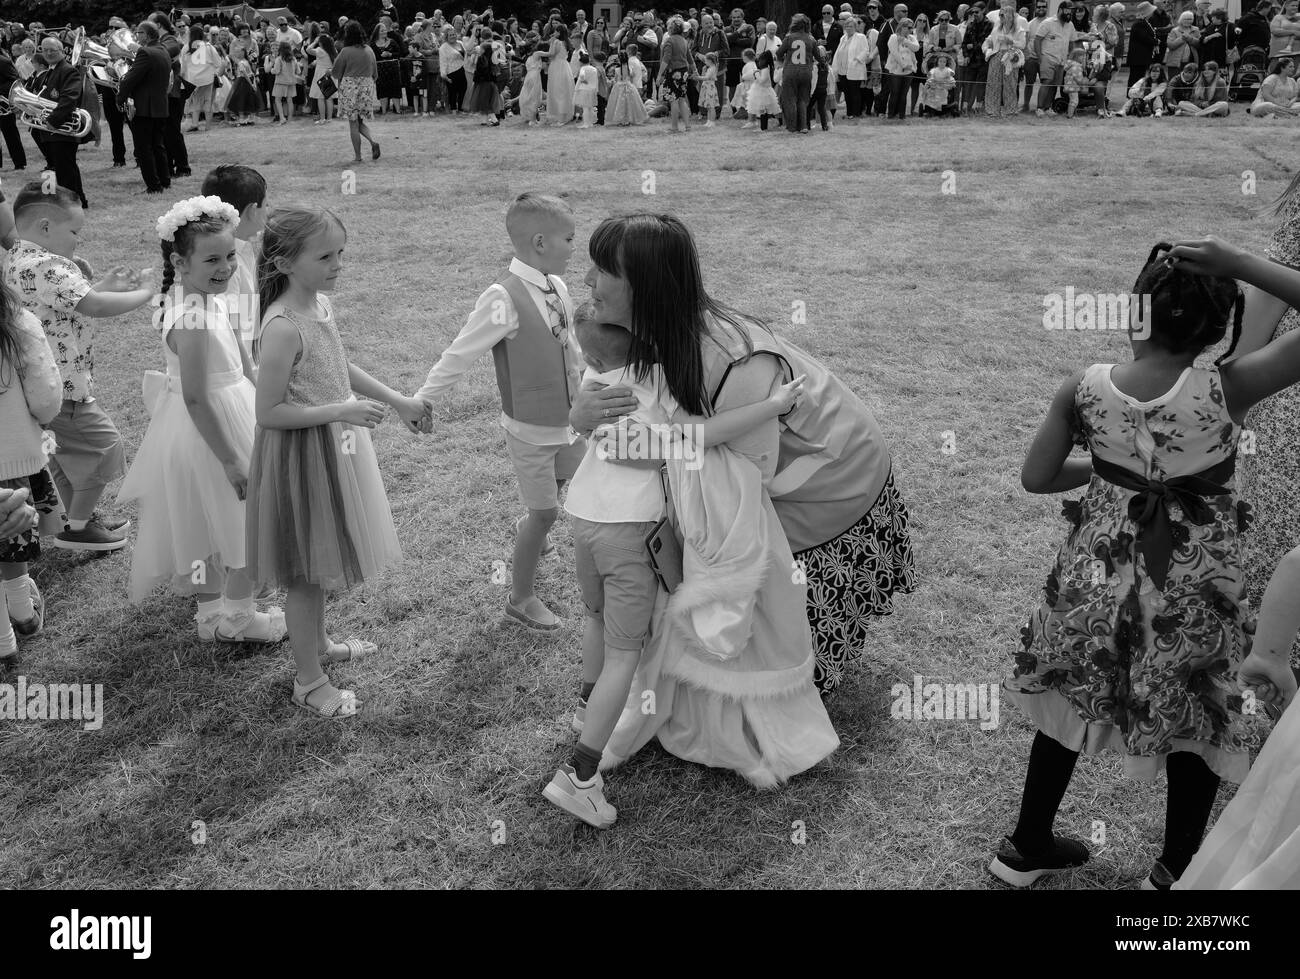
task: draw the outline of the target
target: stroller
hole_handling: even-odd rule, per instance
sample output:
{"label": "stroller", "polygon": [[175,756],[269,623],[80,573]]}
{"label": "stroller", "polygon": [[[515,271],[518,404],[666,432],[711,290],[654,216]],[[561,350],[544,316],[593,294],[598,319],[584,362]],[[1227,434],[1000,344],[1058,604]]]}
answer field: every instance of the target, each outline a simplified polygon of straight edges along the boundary
{"label": "stroller", "polygon": [[1252,46],[1243,50],[1239,60],[1235,66],[1235,77],[1231,79],[1229,86],[1229,100],[1236,102],[1253,102],[1267,73],[1267,49],[1257,46]]}

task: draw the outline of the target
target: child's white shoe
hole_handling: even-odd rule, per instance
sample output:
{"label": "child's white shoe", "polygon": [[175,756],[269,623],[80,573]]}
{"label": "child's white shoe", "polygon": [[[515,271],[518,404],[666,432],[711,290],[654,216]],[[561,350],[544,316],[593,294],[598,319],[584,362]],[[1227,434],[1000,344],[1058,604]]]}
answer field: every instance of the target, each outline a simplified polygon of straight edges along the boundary
{"label": "child's white shoe", "polygon": [[577,818],[598,829],[606,829],[613,825],[617,816],[617,810],[605,800],[603,793],[603,777],[598,773],[588,783],[577,780],[575,770],[570,764],[561,765],[553,778],[543,790],[543,794],[549,801]]}
{"label": "child's white shoe", "polygon": [[221,643],[232,644],[248,643],[257,644],[273,644],[282,641],[288,633],[282,608],[271,606],[265,611],[257,611],[250,598],[245,606],[229,607],[214,625],[212,638]]}

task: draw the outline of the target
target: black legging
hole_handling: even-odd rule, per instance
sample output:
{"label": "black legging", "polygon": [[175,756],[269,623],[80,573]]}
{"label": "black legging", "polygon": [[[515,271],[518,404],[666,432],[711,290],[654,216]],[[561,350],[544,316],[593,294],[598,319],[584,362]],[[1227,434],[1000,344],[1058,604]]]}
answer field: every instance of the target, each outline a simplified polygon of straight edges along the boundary
{"label": "black legging", "polygon": [[[1199,755],[1178,750],[1166,756],[1168,785],[1164,849],[1158,859],[1175,878],[1180,878],[1201,844],[1220,781]],[[1028,856],[1048,850],[1052,845],[1052,825],[1079,756],[1039,730],[1033,742],[1018,823],[1011,839],[1019,851]]]}
{"label": "black legging", "polygon": [[450,111],[462,111],[463,102],[467,87],[466,77],[463,67],[451,72],[447,75],[448,102]]}

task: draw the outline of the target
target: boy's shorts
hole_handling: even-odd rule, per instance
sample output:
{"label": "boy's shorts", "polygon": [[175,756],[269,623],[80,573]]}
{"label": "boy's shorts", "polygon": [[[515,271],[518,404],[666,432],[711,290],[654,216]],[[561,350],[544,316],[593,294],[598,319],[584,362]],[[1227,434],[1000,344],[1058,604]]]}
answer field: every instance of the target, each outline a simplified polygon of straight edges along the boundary
{"label": "boy's shorts", "polygon": [[[102,487],[125,474],[124,453],[121,436],[111,420],[97,402],[79,402],[65,400],[58,415],[48,426],[55,436],[56,450],[50,461],[50,468],[57,478],[60,474],[76,492]],[[66,507],[70,501],[63,501]]]}
{"label": "boy's shorts", "polygon": [[535,445],[519,440],[507,431],[506,439],[509,456],[518,477],[521,499],[529,510],[557,509],[559,505],[557,481],[571,479],[586,453],[587,443],[583,438],[569,445]]}
{"label": "boy's shorts", "polygon": [[589,615],[603,618],[606,646],[639,652],[648,632],[659,586],[651,566],[645,540],[656,522],[598,523],[574,517],[572,521],[576,565],[583,601]]}

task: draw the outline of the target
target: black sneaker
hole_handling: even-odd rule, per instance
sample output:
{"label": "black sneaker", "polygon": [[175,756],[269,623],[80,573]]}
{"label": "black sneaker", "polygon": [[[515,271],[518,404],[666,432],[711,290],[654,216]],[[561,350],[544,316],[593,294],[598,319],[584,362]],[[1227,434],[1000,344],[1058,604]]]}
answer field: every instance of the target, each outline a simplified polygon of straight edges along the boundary
{"label": "black sneaker", "polygon": [[1156,860],[1148,877],[1143,882],[1140,889],[1145,890],[1170,890],[1176,879],[1160,860]]}
{"label": "black sneaker", "polygon": [[1090,855],[1086,846],[1079,841],[1054,834],[1052,848],[1045,853],[1029,857],[1023,856],[1009,837],[1004,837],[1001,847],[989,866],[989,871],[1001,880],[1015,887],[1028,887],[1045,875],[1080,866],[1087,862]]}
{"label": "black sneaker", "polygon": [[52,545],[58,548],[76,551],[109,552],[118,550],[126,546],[126,534],[121,531],[110,531],[101,524],[92,520],[87,522],[85,528],[79,531],[68,528],[53,538]]}

